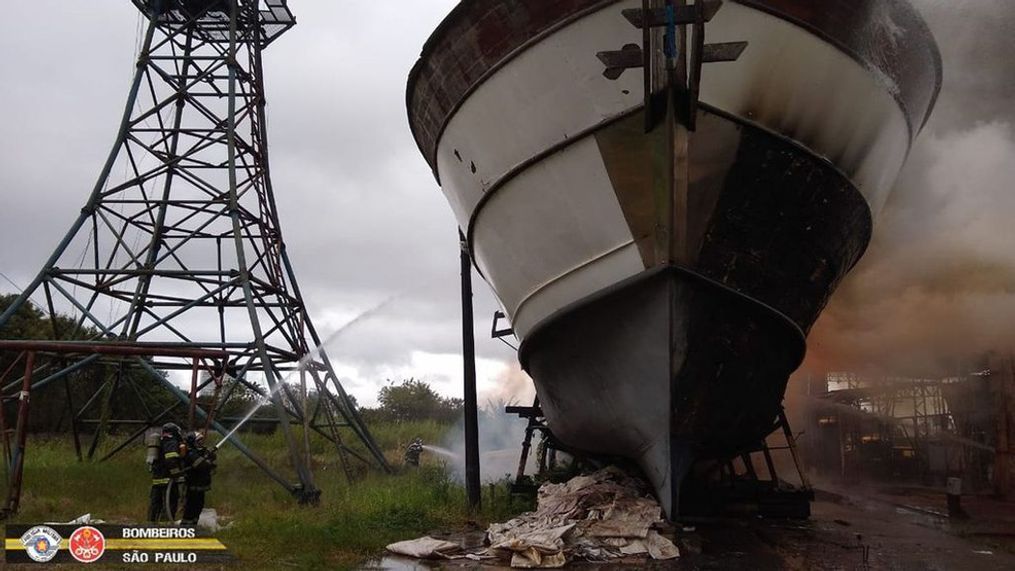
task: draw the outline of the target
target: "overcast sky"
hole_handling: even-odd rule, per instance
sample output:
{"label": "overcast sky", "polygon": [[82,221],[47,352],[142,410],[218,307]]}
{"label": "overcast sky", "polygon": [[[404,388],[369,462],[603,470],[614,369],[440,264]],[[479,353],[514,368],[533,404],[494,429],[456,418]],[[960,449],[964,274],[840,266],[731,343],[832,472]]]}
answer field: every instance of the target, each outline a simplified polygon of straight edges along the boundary
{"label": "overcast sky", "polygon": [[[386,378],[423,377],[445,394],[461,395],[460,321],[457,228],[446,203],[409,133],[404,102],[406,77],[428,35],[457,2],[450,0],[379,2],[375,0],[295,0],[290,2],[299,24],[265,51],[265,69],[273,182],[285,238],[311,315],[323,337],[360,313],[393,296],[402,296],[347,331],[328,349],[349,390],[362,402],[371,402]],[[112,145],[133,70],[136,45],[141,35],[139,13],[128,0],[4,0],[0,27],[0,191],[5,199],[0,214],[0,271],[21,287],[28,283],[78,214]],[[514,352],[487,335],[496,305],[486,285],[475,277],[480,390],[492,398]],[[15,289],[0,277],[0,292]]]}
{"label": "overcast sky", "polygon": [[[273,180],[284,234],[310,313],[324,337],[360,313],[393,296],[402,296],[348,331],[329,350],[350,392],[369,404],[386,378],[422,377],[446,394],[461,395],[457,235],[452,215],[408,131],[404,100],[406,78],[425,40],[456,0],[291,0],[299,25],[271,46],[265,57]],[[141,20],[129,0],[0,0],[0,190],[4,199],[0,214],[0,271],[20,286],[26,285],[76,217],[111,146],[132,73]],[[973,226],[989,225],[997,251],[1014,252],[1015,231],[1006,210],[983,219],[992,202],[987,191],[1015,197],[1004,159],[977,165],[982,177],[959,177],[957,192],[941,189],[932,208],[913,208],[924,201],[926,181],[916,176],[953,154],[948,149],[968,141],[970,161],[982,156],[975,141],[994,146],[1012,144],[1013,8],[1012,0],[917,0],[931,19],[945,55],[946,81],[940,109],[916,151],[901,191],[890,203],[872,259],[861,266],[825,322],[825,329],[849,330],[842,315],[868,314],[856,331],[879,330],[888,320],[879,309],[860,314],[855,307],[885,287],[863,288],[907,256],[907,244],[933,245],[932,237],[951,236]],[[478,277],[475,281],[480,387],[491,398],[502,384],[519,387],[519,377],[508,369],[514,353],[487,335],[495,301]],[[892,292],[920,288],[919,268],[909,271]],[[1015,323],[1015,302],[1010,313],[996,313],[999,323]],[[1015,281],[996,285],[1005,297],[1015,290]],[[994,256],[1008,266],[1015,265],[1015,255]],[[969,215],[946,217],[963,203]],[[15,289],[0,277],[0,292]],[[968,160],[947,170],[960,173]],[[955,317],[941,316],[945,326]],[[884,346],[880,337],[869,344]]]}

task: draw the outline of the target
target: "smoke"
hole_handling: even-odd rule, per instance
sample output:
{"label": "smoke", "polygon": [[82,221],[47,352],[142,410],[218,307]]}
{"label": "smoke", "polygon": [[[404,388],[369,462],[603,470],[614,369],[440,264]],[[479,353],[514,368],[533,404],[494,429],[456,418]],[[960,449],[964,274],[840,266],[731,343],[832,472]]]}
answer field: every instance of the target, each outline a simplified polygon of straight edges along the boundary
{"label": "smoke", "polygon": [[941,45],[945,79],[935,114],[919,139],[876,226],[874,238],[867,254],[843,283],[810,334],[808,357],[798,377],[840,369],[927,376],[966,373],[971,358],[992,350],[1005,353],[1015,349],[1015,157],[1015,43],[1015,4],[1007,0],[916,0]]}
{"label": "smoke", "polygon": [[480,393],[479,400],[483,403],[504,403],[530,405],[535,397],[535,388],[532,380],[521,368],[517,362],[509,362],[504,370],[496,379],[493,386]]}
{"label": "smoke", "polygon": [[[514,477],[518,466],[527,420],[514,415],[508,415],[504,410],[505,403],[495,404],[491,402],[479,410],[479,440],[481,481],[492,482]],[[454,427],[446,435],[441,445],[448,454],[441,454],[440,460],[445,461],[452,474],[457,480],[464,482],[465,476],[464,453],[465,449],[464,428],[464,420],[459,420]],[[533,436],[527,466],[527,473],[531,475],[535,467],[536,447],[541,436],[537,433]]]}
{"label": "smoke", "polygon": [[[535,395],[535,390],[531,380],[517,363],[510,363],[497,378],[493,387],[480,394],[481,409],[479,415],[479,438],[481,481],[491,482],[514,476],[517,469],[528,420],[507,414],[504,410],[507,405],[531,406]],[[464,437],[464,420],[460,420],[440,444],[452,455],[444,455],[442,459],[446,461],[457,479],[464,481],[465,468],[464,461],[465,442]],[[541,436],[537,433],[533,437],[527,465],[527,473],[532,474],[535,467],[536,447]]]}

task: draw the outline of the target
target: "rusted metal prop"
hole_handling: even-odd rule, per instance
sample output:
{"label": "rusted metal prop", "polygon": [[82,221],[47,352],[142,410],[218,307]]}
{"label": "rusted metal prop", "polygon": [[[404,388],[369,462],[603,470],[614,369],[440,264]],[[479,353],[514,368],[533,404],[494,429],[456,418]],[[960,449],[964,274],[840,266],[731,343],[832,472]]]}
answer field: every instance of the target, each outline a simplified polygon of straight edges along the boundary
{"label": "rusted metal prop", "polygon": [[[192,359],[195,380],[192,397],[198,389],[196,383],[197,369],[202,362],[214,364],[228,357],[228,353],[224,351],[166,346],[153,343],[128,343],[72,342],[22,340],[0,340],[0,351],[18,352],[20,354],[0,377],[0,383],[4,382],[18,363],[24,360],[24,373],[21,378],[19,390],[13,395],[0,397],[0,433],[2,437],[8,484],[6,497],[0,512],[0,517],[6,517],[17,512],[23,487],[24,471],[31,397],[32,392],[53,381],[82,367],[82,363],[87,364],[95,362],[99,356],[130,358],[177,357]],[[38,353],[65,356],[90,356],[41,380],[33,383],[36,358]],[[12,446],[2,403],[14,399],[18,401],[14,432],[14,441]],[[150,423],[160,420],[179,405],[174,405],[133,434],[127,441],[108,454],[103,459],[110,457],[141,435]],[[96,428],[97,435],[103,431],[109,419],[102,418]],[[190,398],[191,415],[197,412],[194,398]],[[16,381],[5,386],[4,391],[17,387],[19,383]],[[93,442],[93,452],[97,442]]]}

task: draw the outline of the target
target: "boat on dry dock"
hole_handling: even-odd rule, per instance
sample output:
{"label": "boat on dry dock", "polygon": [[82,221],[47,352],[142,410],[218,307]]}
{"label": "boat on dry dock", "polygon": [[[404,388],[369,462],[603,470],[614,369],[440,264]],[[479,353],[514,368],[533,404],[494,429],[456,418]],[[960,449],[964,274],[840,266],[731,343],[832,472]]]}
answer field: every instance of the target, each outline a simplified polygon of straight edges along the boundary
{"label": "boat on dry dock", "polygon": [[[548,422],[558,440],[577,449],[632,458],[640,464],[670,515],[679,505],[680,484],[696,461],[731,457],[761,441],[773,428],[789,376],[804,358],[806,334],[840,281],[865,252],[873,226],[915,139],[930,114],[941,83],[941,64],[935,41],[917,11],[906,0],[743,0],[687,6],[682,2],[623,0],[463,0],[433,33],[408,81],[408,110],[411,129],[466,235],[472,259],[503,305],[521,342],[520,361],[534,381]],[[731,57],[720,57],[721,47],[739,46]]]}

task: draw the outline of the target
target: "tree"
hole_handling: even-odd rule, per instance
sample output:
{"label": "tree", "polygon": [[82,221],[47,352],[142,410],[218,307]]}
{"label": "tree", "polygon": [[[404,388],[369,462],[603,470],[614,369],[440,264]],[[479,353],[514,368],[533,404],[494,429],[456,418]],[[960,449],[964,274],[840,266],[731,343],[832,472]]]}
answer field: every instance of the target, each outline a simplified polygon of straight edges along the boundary
{"label": "tree", "polygon": [[[115,379],[119,378],[118,389],[112,394],[110,412],[126,411],[132,416],[147,408],[156,413],[177,402],[164,387],[151,379],[146,372],[131,366],[120,367],[114,362],[84,367],[41,389],[33,392],[28,429],[33,432],[67,432],[71,427],[67,396],[71,397],[77,413],[84,404],[91,403],[83,418],[100,416],[101,399],[91,399],[99,389],[113,388]],[[104,340],[98,330],[80,325],[80,320],[66,315],[58,314],[52,317],[31,303],[24,303],[0,330],[0,339],[27,340]],[[35,382],[68,365],[68,360],[58,355],[39,353],[34,364]],[[0,351],[0,374],[11,369],[3,384],[14,383],[23,376],[24,360],[11,367],[22,353],[17,351]],[[17,295],[0,295],[0,314],[17,299]],[[4,410],[7,418],[15,418],[17,401],[8,401]],[[185,409],[181,408],[177,414],[165,420],[179,420]],[[85,431],[92,430],[92,425],[81,426]]]}
{"label": "tree", "polygon": [[[51,330],[43,312],[28,303],[22,305],[0,330],[0,339],[23,339],[38,340],[51,338]],[[0,372],[6,370],[18,355],[10,352],[0,352]],[[0,300],[0,313],[6,310],[17,297],[16,295],[1,295]]]}
{"label": "tree", "polygon": [[378,395],[379,407],[378,411],[383,419],[398,422],[402,422],[418,420],[434,420],[440,422],[454,422],[461,413],[464,402],[460,399],[441,396],[424,381],[411,378],[396,384],[390,384],[382,388]]}

